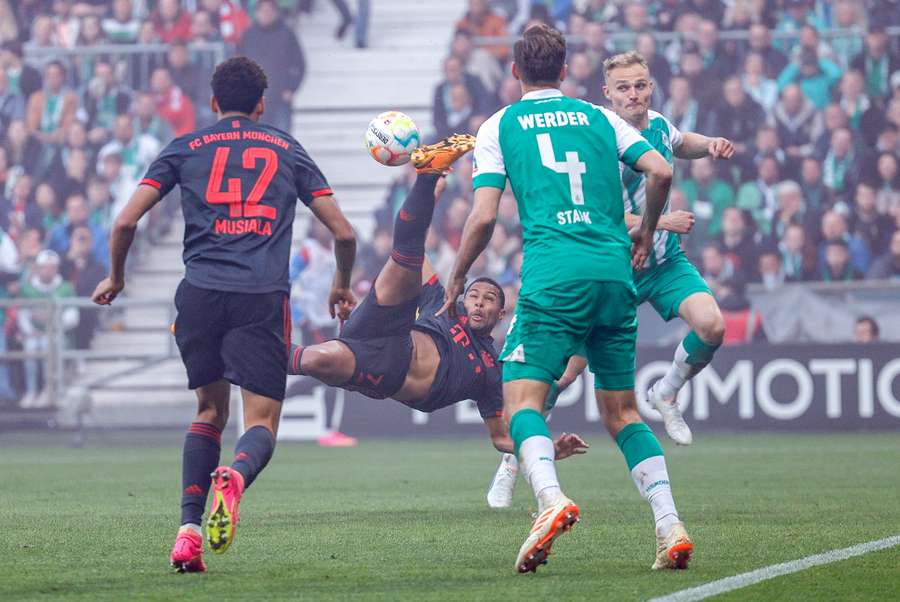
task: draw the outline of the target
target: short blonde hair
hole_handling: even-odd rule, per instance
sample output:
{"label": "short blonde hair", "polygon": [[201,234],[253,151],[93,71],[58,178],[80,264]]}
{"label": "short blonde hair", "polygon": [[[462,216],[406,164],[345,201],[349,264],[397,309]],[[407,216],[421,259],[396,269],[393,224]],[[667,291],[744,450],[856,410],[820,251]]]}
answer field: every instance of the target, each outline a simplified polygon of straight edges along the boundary
{"label": "short blonde hair", "polygon": [[608,58],[603,62],[604,74],[608,75],[613,69],[626,67],[634,65],[639,65],[649,70],[648,64],[645,58],[637,51],[630,51],[614,55]]}

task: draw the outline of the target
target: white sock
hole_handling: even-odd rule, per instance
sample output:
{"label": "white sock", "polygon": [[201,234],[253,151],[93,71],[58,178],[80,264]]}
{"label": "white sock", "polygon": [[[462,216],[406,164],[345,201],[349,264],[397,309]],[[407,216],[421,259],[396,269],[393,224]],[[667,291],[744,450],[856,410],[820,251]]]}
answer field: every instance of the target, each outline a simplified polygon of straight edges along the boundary
{"label": "white sock", "polygon": [[640,462],[632,469],[631,474],[641,496],[649,502],[653,511],[657,535],[661,536],[666,534],[679,519],[672,494],[664,456],[653,456]]}
{"label": "white sock", "polygon": [[539,435],[530,437],[524,440],[519,447],[519,464],[526,479],[531,485],[539,505],[539,513],[554,504],[562,494],[555,468],[555,450],[553,442],[549,437]]}
{"label": "white sock", "polygon": [[199,535],[203,535],[202,534],[201,526],[193,523],[186,523],[182,525],[179,530],[187,529],[185,528],[190,529]]}
{"label": "white sock", "polygon": [[670,398],[675,397],[688,379],[690,378],[692,369],[691,365],[687,363],[688,355],[681,341],[675,351],[673,362],[664,377],[659,381],[658,386],[660,394],[665,398]]}

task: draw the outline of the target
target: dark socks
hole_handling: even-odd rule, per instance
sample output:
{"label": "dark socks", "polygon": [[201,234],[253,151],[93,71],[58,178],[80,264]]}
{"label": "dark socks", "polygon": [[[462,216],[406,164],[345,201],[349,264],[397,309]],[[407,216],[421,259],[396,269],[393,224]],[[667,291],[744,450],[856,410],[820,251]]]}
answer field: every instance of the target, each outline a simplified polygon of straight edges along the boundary
{"label": "dark socks", "polygon": [[440,174],[419,174],[413,187],[401,207],[395,220],[393,249],[390,257],[402,267],[412,270],[419,270],[423,264],[427,231],[432,219],[435,199],[434,194],[435,186]]}
{"label": "dark socks", "polygon": [[235,450],[235,459],[231,467],[240,473],[244,478],[244,489],[248,488],[259,474],[265,467],[273,455],[275,444],[275,437],[269,429],[263,426],[254,426],[246,431],[238,440]]}
{"label": "dark socks", "polygon": [[212,424],[194,421],[189,428],[184,441],[182,479],[183,489],[181,503],[181,524],[201,524],[202,516],[211,482],[210,475],[218,466],[221,446],[221,431]]}

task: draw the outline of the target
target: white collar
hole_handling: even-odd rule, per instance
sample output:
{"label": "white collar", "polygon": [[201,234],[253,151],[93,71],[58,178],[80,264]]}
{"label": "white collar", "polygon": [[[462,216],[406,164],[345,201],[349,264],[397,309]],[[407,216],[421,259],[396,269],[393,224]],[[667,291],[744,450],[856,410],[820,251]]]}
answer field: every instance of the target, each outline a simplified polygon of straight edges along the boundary
{"label": "white collar", "polygon": [[563,96],[563,94],[558,88],[541,88],[543,89],[534,90],[522,95],[521,100],[533,100],[549,98]]}

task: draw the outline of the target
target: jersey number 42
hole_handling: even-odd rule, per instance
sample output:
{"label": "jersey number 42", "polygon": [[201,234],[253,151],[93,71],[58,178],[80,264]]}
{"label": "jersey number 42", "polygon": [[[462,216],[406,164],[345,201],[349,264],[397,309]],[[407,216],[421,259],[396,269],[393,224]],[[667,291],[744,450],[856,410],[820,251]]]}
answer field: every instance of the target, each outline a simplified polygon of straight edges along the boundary
{"label": "jersey number 42", "polygon": [[259,204],[278,169],[278,155],[273,149],[259,147],[249,147],[242,152],[242,165],[244,169],[254,169],[258,161],[263,160],[263,168],[245,201],[240,178],[228,178],[226,191],[221,189],[231,147],[220,146],[216,150],[206,192],[206,202],[213,204],[229,204],[229,217],[262,218],[273,220],[277,219],[277,211],[275,207]]}

